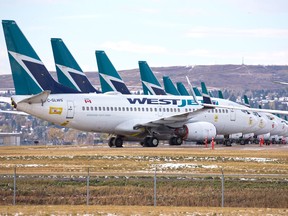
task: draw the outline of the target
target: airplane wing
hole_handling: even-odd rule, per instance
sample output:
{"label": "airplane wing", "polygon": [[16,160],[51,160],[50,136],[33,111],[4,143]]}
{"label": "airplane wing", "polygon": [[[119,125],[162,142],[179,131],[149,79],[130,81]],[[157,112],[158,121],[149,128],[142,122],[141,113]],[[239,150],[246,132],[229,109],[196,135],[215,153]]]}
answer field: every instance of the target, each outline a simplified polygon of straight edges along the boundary
{"label": "airplane wing", "polygon": [[286,82],[278,81],[274,81],[272,82],[284,85],[288,85],[288,83]]}
{"label": "airplane wing", "polygon": [[[151,127],[167,126],[168,127],[175,128],[182,127],[188,120],[193,118],[193,117],[199,113],[207,109],[204,107],[192,112],[187,112],[179,114],[173,115],[166,117],[161,118],[153,120],[148,122],[135,125],[134,128]],[[211,109],[210,106],[209,108]]]}

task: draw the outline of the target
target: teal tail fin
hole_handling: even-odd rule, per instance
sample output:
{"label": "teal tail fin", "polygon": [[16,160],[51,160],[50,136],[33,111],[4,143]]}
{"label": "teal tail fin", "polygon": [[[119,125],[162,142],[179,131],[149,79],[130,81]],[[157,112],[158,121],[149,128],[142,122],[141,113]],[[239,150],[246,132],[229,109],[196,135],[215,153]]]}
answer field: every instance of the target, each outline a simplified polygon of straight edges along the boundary
{"label": "teal tail fin", "polygon": [[180,95],[185,96],[189,96],[189,93],[182,82],[178,82],[176,83],[177,87],[178,91],[179,91]]}
{"label": "teal tail fin", "polygon": [[51,94],[62,93],[79,93],[79,91],[69,88],[60,84],[54,80],[38,56],[22,32],[14,20],[2,20],[2,24],[4,32],[7,49],[13,78],[16,94],[17,95],[28,95],[37,94],[45,90],[50,90]]}
{"label": "teal tail fin", "polygon": [[84,93],[89,93],[93,92],[100,93],[100,91],[96,90],[93,86],[72,55],[61,38],[53,38],[52,37],[51,42],[54,58],[58,79],[59,82],[64,85]]}
{"label": "teal tail fin", "polygon": [[203,99],[203,103],[206,104],[212,104],[212,101],[207,89],[205,83],[203,82],[201,82],[201,86]]}
{"label": "teal tail fin", "polygon": [[198,97],[201,97],[202,95],[197,87],[193,87],[194,94]]}
{"label": "teal tail fin", "polygon": [[163,76],[163,78],[164,88],[167,94],[176,95],[180,95],[179,91],[177,89],[170,78],[171,77],[165,76]]}
{"label": "teal tail fin", "polygon": [[218,98],[223,99],[224,99],[223,94],[221,90],[218,90]]}
{"label": "teal tail fin", "polygon": [[104,51],[96,51],[96,57],[99,74],[102,91],[103,93],[111,91],[117,91],[122,93],[123,94],[131,94],[129,90],[119,74],[116,70],[113,65]]}
{"label": "teal tail fin", "polygon": [[139,61],[138,63],[139,65],[141,80],[143,88],[143,91],[145,95],[166,95],[166,93],[164,89],[162,87],[154,74],[149,66],[146,61]]}

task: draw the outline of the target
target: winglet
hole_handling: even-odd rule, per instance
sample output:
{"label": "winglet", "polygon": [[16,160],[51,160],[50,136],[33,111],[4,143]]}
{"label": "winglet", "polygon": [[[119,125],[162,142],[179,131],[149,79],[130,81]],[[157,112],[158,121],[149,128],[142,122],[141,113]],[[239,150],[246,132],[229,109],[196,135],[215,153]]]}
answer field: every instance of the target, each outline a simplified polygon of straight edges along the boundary
{"label": "winglet", "polygon": [[193,97],[194,101],[198,104],[200,104],[193,90],[193,87],[191,83],[190,82],[189,78],[186,76],[186,79],[188,83],[188,85],[190,88],[190,93]]}
{"label": "winglet", "polygon": [[251,107],[248,99],[247,95],[244,95],[244,105],[248,107]]}

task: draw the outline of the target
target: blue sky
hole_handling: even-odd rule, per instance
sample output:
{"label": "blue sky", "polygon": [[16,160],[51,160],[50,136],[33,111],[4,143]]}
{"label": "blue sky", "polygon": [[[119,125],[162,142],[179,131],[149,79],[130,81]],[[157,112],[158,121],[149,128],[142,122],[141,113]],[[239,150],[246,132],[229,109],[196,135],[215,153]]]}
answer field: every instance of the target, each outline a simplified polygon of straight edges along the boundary
{"label": "blue sky", "polygon": [[[83,71],[98,71],[95,56],[95,50],[104,50],[117,70],[137,68],[139,60],[146,60],[150,66],[174,66],[218,64],[241,64],[243,58],[245,64],[282,65],[288,65],[288,0],[282,0],[134,0],[11,0],[0,0],[0,14],[1,20],[6,19],[15,20],[49,70],[55,70],[50,38],[62,38]],[[0,74],[11,74],[2,26],[0,32]]]}

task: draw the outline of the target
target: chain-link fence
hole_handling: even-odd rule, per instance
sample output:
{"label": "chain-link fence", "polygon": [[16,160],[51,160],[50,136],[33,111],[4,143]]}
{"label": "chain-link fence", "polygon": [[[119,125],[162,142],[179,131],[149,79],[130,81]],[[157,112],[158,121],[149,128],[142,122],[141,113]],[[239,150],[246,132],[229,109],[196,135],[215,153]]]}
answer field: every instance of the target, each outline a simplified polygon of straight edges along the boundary
{"label": "chain-link fence", "polygon": [[161,206],[190,206],[231,207],[288,208],[288,175],[250,175],[238,174],[229,175],[219,169],[219,173],[203,174],[165,173],[155,170],[155,172],[145,173],[134,172],[124,173],[100,173],[92,172],[88,167],[86,173],[78,173],[74,172],[69,174],[65,173],[37,174],[21,174],[21,168],[13,168],[9,174],[0,174],[0,205],[81,205],[85,204],[90,205],[122,205]]}

